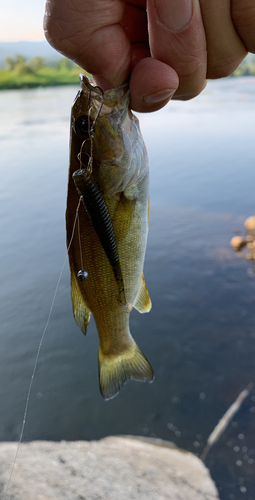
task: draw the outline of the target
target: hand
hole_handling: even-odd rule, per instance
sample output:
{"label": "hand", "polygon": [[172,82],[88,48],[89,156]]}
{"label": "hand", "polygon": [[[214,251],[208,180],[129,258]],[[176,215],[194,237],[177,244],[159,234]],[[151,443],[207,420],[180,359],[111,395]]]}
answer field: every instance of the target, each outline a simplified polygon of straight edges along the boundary
{"label": "hand", "polygon": [[130,77],[131,108],[137,111],[144,112],[154,111],[163,107],[171,97],[184,100],[193,98],[201,92],[206,84],[206,78],[219,78],[230,75],[245,57],[248,51],[255,52],[255,7],[254,0],[146,0],[62,0],[47,0],[44,23],[45,35],[48,41],[54,48],[74,61],[94,76],[95,81],[105,90],[121,85]]}

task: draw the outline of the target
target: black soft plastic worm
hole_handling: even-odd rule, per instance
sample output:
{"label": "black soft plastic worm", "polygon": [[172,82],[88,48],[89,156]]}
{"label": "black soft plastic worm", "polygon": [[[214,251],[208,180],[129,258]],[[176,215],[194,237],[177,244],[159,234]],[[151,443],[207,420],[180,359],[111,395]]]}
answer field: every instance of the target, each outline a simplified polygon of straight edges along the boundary
{"label": "black soft plastic worm", "polygon": [[73,173],[73,179],[78,192],[82,199],[84,206],[93,226],[112,268],[119,292],[118,301],[124,310],[129,311],[129,306],[126,301],[123,278],[120,263],[116,239],[112,222],[106,202],[100,190],[92,177],[91,173],[84,168]]}

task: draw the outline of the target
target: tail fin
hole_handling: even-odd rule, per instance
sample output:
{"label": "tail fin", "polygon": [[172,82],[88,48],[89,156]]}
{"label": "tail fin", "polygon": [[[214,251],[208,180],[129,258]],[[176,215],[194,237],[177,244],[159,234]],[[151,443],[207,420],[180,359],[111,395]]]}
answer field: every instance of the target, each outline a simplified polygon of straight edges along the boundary
{"label": "tail fin", "polygon": [[154,378],[153,370],[150,364],[136,343],[134,342],[133,346],[128,350],[125,351],[118,355],[112,356],[105,356],[102,352],[99,346],[99,350],[98,360],[99,364],[99,376],[100,390],[102,395],[105,400],[111,399],[117,395],[123,385],[129,380],[146,381],[153,382]]}

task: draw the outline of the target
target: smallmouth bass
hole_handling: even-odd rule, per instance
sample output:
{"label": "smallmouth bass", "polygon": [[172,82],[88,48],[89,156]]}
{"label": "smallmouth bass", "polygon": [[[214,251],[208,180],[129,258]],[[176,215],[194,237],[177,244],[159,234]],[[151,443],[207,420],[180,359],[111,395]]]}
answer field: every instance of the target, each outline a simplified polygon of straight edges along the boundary
{"label": "smallmouth bass", "polygon": [[[91,313],[93,313],[97,328],[100,342],[98,358],[100,388],[102,396],[106,399],[114,397],[128,380],[153,381],[153,371],[148,361],[135,342],[129,330],[129,316],[133,306],[141,313],[151,310],[151,303],[143,275],[143,267],[147,240],[149,205],[149,171],[147,153],[141,134],[138,121],[129,108],[129,89],[127,83],[116,89],[103,92],[99,87],[93,87],[86,77],[81,75],[81,89],[76,96],[71,114],[70,161],[66,217],[67,239],[71,277],[71,290],[74,318],[85,335],[89,322]],[[86,270],[86,279],[80,281],[78,274],[82,269]]]}

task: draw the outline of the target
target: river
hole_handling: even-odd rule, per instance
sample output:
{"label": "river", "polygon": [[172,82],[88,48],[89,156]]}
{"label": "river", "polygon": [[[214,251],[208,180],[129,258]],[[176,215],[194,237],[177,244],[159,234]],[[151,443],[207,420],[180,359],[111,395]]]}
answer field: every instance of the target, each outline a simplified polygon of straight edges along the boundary
{"label": "river", "polygon": [[[249,382],[255,382],[255,273],[253,264],[237,257],[228,243],[234,234],[245,234],[243,225],[246,218],[255,214],[255,79],[247,77],[210,82],[201,95],[190,102],[171,101],[162,111],[149,115],[139,115],[140,124],[148,149],[151,173],[151,202],[149,235],[145,266],[145,277],[153,305],[151,314],[141,315],[135,311],[131,313],[131,333],[154,367],[155,379],[153,384],[128,383],[115,399],[105,403],[99,393],[97,367],[98,336],[92,319],[86,338],[78,329],[72,316],[68,263],[64,268],[48,328],[42,346],[30,399],[24,435],[24,441],[39,439],[56,440],[97,439],[107,435],[126,434],[157,437],[175,442],[179,446],[200,455],[210,434],[222,416]],[[66,254],[65,239],[65,217],[70,107],[79,86],[0,92],[1,121],[0,128],[1,159],[0,208],[0,322],[0,441],[19,440],[26,398],[37,350],[51,306],[53,295]],[[253,389],[224,433],[208,454],[206,462],[219,489],[221,500],[255,499],[255,389]]]}

